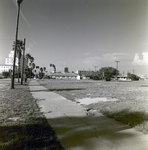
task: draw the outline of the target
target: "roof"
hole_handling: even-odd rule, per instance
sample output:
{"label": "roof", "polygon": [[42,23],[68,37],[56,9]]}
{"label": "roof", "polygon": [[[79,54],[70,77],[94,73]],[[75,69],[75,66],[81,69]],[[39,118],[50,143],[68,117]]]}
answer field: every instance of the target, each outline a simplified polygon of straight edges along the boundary
{"label": "roof", "polygon": [[51,74],[50,75],[50,76],[63,77],[63,76],[66,77],[76,77],[78,75],[74,73],[53,73]]}
{"label": "roof", "polygon": [[124,78],[122,77],[126,78],[129,76],[126,75],[122,76],[124,75],[119,75],[116,77],[120,78]]}

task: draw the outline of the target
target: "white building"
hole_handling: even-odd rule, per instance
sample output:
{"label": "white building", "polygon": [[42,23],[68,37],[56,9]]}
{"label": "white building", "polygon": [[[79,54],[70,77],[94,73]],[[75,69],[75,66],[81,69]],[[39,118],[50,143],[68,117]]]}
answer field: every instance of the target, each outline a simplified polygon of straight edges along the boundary
{"label": "white building", "polygon": [[[8,72],[9,70],[13,70],[13,61],[14,55],[14,51],[10,51],[10,53],[9,53],[7,58],[5,58],[5,64],[0,64],[0,73],[4,72]],[[18,65],[18,58],[16,58],[16,68]]]}
{"label": "white building", "polygon": [[77,79],[77,74],[73,73],[60,73],[56,72],[58,73],[53,73],[49,75],[51,77],[49,78],[56,79],[66,79],[64,80],[69,79],[73,79],[71,80]]}

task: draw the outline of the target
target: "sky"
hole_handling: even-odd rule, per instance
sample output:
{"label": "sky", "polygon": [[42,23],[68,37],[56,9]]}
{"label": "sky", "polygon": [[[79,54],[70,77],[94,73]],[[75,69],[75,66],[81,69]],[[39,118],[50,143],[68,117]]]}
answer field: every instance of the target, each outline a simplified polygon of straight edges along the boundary
{"label": "sky", "polygon": [[[64,67],[68,67],[69,71],[84,70],[98,70],[102,67],[112,67],[116,68],[117,64],[116,61],[120,61],[118,64],[118,68],[121,73],[125,73],[129,72],[137,74],[148,75],[148,0],[23,0],[21,4],[21,9],[18,34],[18,39],[22,40],[26,37],[26,53],[30,54],[34,57],[36,66],[46,67],[47,71],[51,70],[49,64],[55,64],[57,71],[64,71]],[[17,11],[16,0],[0,0],[0,64],[3,64],[5,58],[12,49],[13,41],[15,40],[16,24]]]}

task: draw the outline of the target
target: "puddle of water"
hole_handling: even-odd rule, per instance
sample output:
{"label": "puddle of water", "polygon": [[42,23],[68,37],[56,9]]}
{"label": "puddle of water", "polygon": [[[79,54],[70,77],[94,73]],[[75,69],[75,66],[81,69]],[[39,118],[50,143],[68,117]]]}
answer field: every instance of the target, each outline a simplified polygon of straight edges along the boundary
{"label": "puddle of water", "polygon": [[85,98],[76,100],[76,102],[79,102],[77,103],[87,105],[91,104],[101,102],[113,101],[117,101],[119,99],[112,98],[108,99],[105,97],[101,97],[103,98]]}

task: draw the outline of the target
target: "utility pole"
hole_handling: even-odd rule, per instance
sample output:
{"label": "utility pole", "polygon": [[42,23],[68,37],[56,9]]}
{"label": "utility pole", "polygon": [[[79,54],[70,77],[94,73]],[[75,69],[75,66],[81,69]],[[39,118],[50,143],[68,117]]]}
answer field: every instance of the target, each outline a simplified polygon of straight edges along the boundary
{"label": "utility pole", "polygon": [[117,66],[117,71],[118,69],[118,63],[121,61],[115,61]]}
{"label": "utility pole", "polygon": [[14,83],[15,73],[15,69],[16,57],[17,45],[18,31],[19,21],[20,9],[20,5],[22,1],[23,0],[17,0],[18,7],[17,20],[16,30],[15,43],[14,57],[13,60],[13,71],[11,81],[11,87],[9,88],[14,89]]}
{"label": "utility pole", "polygon": [[95,67],[95,73],[96,71],[97,66],[93,66]]}
{"label": "utility pole", "polygon": [[24,37],[23,50],[23,56],[22,69],[21,82],[21,86],[23,84],[23,80],[24,70],[24,65],[25,53],[25,49],[26,39]]}

